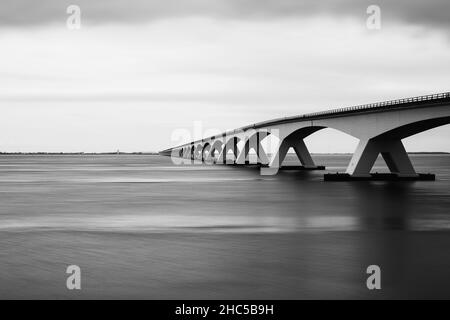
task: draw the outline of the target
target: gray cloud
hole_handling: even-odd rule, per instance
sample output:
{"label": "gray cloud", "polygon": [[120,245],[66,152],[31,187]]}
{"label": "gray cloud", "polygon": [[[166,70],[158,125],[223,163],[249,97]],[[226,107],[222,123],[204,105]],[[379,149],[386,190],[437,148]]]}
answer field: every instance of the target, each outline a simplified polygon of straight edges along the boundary
{"label": "gray cloud", "polygon": [[335,16],[352,17],[363,20],[366,16],[365,11],[369,4],[377,4],[382,8],[383,22],[416,24],[430,28],[450,28],[450,20],[447,15],[450,11],[450,0],[397,0],[393,1],[383,0],[330,0],[310,1],[288,0],[166,0],[162,1],[150,0],[42,0],[2,0],[0,4],[0,26],[6,26],[13,27],[43,25],[48,23],[65,22],[67,5],[76,4],[81,7],[83,21],[91,24],[114,23],[142,23],[167,18],[202,16],[220,19],[274,19],[290,17],[306,17],[323,14]]}

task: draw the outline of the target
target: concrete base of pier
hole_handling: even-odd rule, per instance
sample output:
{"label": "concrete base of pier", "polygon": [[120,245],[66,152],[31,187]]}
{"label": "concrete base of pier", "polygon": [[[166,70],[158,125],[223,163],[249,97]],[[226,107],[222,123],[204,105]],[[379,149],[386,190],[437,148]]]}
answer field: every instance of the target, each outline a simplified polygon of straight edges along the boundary
{"label": "concrete base of pier", "polygon": [[231,166],[236,167],[247,167],[251,168],[252,167],[258,168],[262,165],[260,164],[255,164],[245,163],[241,164],[235,163],[233,164],[231,164]]}
{"label": "concrete base of pier", "polygon": [[334,174],[324,174],[324,181],[435,181],[435,174],[418,174],[415,176],[400,176],[396,174],[392,173],[374,173],[367,176],[353,176],[349,174],[345,173],[338,173]]}
{"label": "concrete base of pier", "polygon": [[[316,166],[308,166],[298,165],[294,165],[292,166],[283,166],[278,168],[279,171],[298,171],[321,170],[325,170],[326,168],[326,167],[322,165]],[[262,168],[270,168],[270,166],[268,165],[261,165]]]}
{"label": "concrete base of pier", "polygon": [[[283,166],[279,168],[277,168],[277,170],[282,171],[304,171],[321,170],[325,170],[326,168],[327,167],[321,165],[317,166],[310,166],[295,165],[291,166]],[[270,166],[269,165],[261,164],[233,164],[230,166],[245,167],[251,167],[266,168],[270,168]]]}
{"label": "concrete base of pier", "polygon": [[283,166],[278,170],[285,171],[305,171],[320,170],[324,170],[326,169],[325,166],[320,165],[318,166],[301,166],[296,165],[298,166]]}

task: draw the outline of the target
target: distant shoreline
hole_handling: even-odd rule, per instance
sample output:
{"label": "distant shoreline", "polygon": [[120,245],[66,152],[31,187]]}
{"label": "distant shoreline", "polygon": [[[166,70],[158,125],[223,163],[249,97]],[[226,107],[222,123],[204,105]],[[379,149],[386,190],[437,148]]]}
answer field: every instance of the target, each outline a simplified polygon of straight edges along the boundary
{"label": "distant shoreline", "polygon": [[89,156],[94,155],[159,155],[159,153],[155,152],[104,152],[100,153],[80,152],[0,152],[0,155],[57,155],[55,156],[62,155],[85,155]]}
{"label": "distant shoreline", "polygon": [[[73,155],[93,156],[110,155],[159,155],[159,152],[104,152],[100,153],[78,152],[0,152],[0,156],[3,155],[27,155],[32,156],[41,155],[50,156]],[[432,154],[441,155],[445,155],[450,154],[450,152],[408,152],[408,154],[413,154],[434,155]],[[352,155],[352,153],[310,153],[313,155]]]}

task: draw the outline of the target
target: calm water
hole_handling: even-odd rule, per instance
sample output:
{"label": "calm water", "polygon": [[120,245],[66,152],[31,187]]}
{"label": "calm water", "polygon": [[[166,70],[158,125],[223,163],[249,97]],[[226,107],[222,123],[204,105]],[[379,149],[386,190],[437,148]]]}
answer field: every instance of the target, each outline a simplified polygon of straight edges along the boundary
{"label": "calm water", "polygon": [[[322,182],[323,172],[283,172],[276,176],[260,176],[257,170],[222,166],[174,166],[169,158],[155,156],[0,156],[0,298],[205,298],[262,298],[273,299],[328,298],[450,298],[450,155],[416,155],[411,157],[418,172],[436,172],[437,180],[433,182]],[[66,267],[73,263],[82,268],[82,290],[77,292],[66,290]],[[382,290],[375,292],[366,290],[366,266],[376,264],[382,268]],[[350,158],[346,155],[315,156],[316,163],[326,165],[332,171],[343,171]],[[383,171],[382,162],[377,163],[376,171]]]}

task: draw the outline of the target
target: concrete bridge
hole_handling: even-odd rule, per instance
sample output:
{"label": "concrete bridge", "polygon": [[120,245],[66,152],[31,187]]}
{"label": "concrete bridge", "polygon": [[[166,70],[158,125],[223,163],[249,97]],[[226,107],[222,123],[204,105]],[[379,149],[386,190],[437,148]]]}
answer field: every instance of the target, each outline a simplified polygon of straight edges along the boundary
{"label": "concrete bridge", "polygon": [[[271,120],[247,126],[165,150],[159,154],[193,160],[198,160],[209,163],[229,165],[250,165],[249,152],[254,149],[257,159],[255,164],[260,166],[262,175],[274,175],[281,169],[288,150],[292,147],[302,164],[298,169],[325,169],[315,164],[304,142],[304,138],[324,128],[331,128],[341,131],[359,139],[359,143],[344,174],[325,174],[325,180],[383,179],[417,180],[417,179],[434,180],[434,175],[418,174],[415,170],[403,145],[402,139],[427,130],[450,123],[450,92],[443,93],[375,103]],[[392,174],[372,174],[371,168],[380,153]],[[270,135],[275,136],[278,142],[274,150],[265,150],[260,143]]]}

